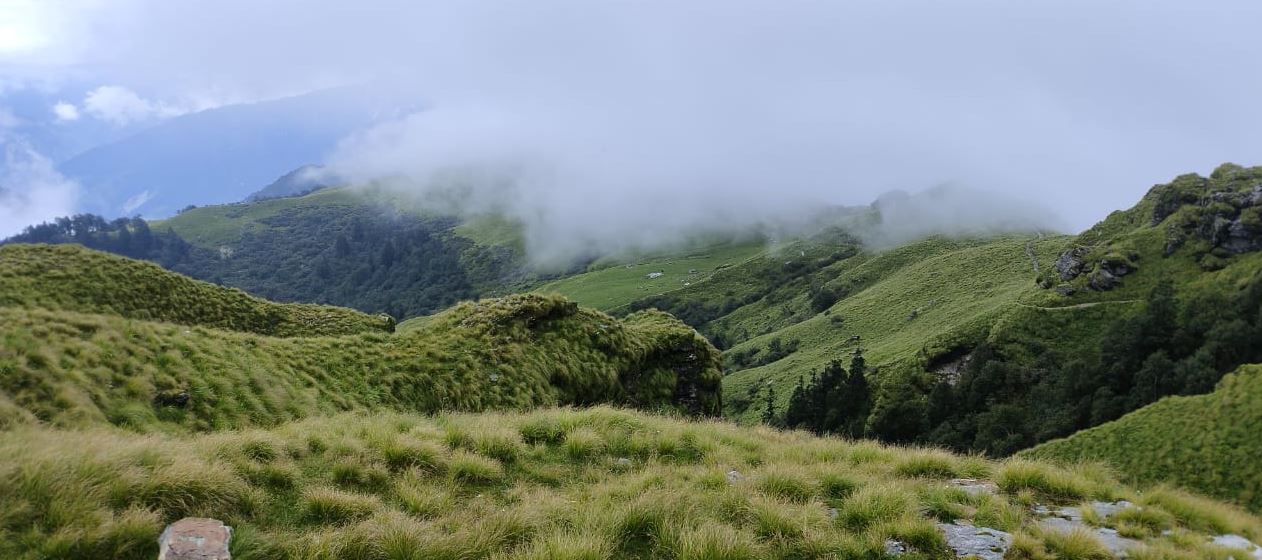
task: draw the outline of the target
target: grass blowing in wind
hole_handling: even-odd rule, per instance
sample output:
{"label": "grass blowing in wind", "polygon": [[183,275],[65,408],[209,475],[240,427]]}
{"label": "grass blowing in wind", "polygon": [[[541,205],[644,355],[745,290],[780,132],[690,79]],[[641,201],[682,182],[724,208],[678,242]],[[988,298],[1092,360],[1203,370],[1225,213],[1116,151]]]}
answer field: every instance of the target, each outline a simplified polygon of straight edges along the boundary
{"label": "grass blowing in wind", "polygon": [[[998,462],[929,450],[890,447],[714,422],[695,422],[604,407],[515,413],[443,414],[427,417],[393,413],[347,414],[286,424],[271,430],[248,430],[189,436],[139,436],[98,429],[72,433],[30,428],[0,434],[0,496],[6,505],[0,549],[9,558],[64,557],[153,558],[162,524],[182,516],[214,515],[235,527],[232,557],[320,559],[476,558],[529,559],[668,558],[708,560],[771,558],[883,558],[893,541],[905,548],[904,558],[947,558],[949,547],[934,524],[964,519],[1016,535],[1009,558],[1100,558],[1103,546],[1090,534],[1068,536],[1042,530],[1029,506],[1127,498],[1143,506],[1144,517],[1098,520],[1148,544],[1134,550],[1134,558],[1226,558],[1201,535],[1227,532],[1259,538],[1262,523],[1243,512],[1173,491],[1136,493],[1095,468],[1062,469],[1024,460]],[[991,479],[999,484],[994,493],[968,493],[949,482],[956,477]]]}

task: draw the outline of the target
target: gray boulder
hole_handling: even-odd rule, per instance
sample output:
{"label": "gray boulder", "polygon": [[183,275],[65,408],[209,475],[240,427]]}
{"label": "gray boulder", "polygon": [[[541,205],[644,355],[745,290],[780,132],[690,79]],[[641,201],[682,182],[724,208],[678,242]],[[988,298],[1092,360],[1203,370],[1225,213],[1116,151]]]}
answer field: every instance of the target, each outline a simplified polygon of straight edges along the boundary
{"label": "gray boulder", "polygon": [[[1251,541],[1243,536],[1231,534],[1215,536],[1211,542],[1217,546],[1233,549],[1240,550],[1248,554],[1249,560],[1262,560],[1262,546],[1255,544]],[[1239,560],[1245,560],[1245,558],[1240,558]]]}
{"label": "gray boulder", "polygon": [[1081,274],[1086,263],[1085,259],[1088,249],[1084,247],[1076,247],[1062,253],[1054,262],[1053,267],[1057,272],[1062,281],[1069,281]]}
{"label": "gray boulder", "polygon": [[977,558],[981,560],[1002,560],[1006,552],[1012,543],[1012,535],[1006,532],[995,529],[983,527],[977,527],[966,521],[958,520],[952,524],[938,523],[937,527],[944,534],[948,547],[960,558]]}

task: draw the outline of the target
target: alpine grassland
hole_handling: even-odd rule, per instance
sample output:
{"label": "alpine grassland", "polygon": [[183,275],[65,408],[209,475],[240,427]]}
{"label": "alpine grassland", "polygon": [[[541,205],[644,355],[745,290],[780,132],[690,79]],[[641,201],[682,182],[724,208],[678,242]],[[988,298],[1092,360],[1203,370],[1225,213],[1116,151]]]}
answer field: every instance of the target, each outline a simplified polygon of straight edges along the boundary
{"label": "alpine grassland", "polygon": [[1189,488],[1208,495],[1240,503],[1254,511],[1262,511],[1262,468],[1258,460],[1262,451],[1262,366],[1248,364],[1223,378],[1214,392],[1205,395],[1169,397],[1130,413],[1117,420],[1046,443],[1021,453],[1030,458],[1050,459],[1072,463],[1083,459],[1104,461],[1114,466],[1126,479],[1143,484],[1167,483]]}
{"label": "alpine grassland", "polygon": [[[104,422],[140,431],[196,431],[273,425],[293,419],[347,410],[384,409],[425,412],[448,409],[475,410],[609,402],[654,409],[675,409],[696,414],[719,413],[719,353],[693,330],[661,312],[647,311],[619,319],[581,307],[558,296],[524,295],[464,303],[436,316],[423,328],[397,333],[375,331],[337,336],[268,336],[219,328],[225,321],[215,298],[241,297],[239,312],[251,317],[249,303],[281,310],[289,308],[179,277],[150,265],[69,246],[39,247],[11,246],[2,251],[4,270],[17,270],[33,254],[57,257],[7,277],[6,295],[25,294],[0,308],[0,385],[0,426],[36,423],[75,428]],[[185,319],[185,325],[99,313],[113,306],[140,317]],[[209,308],[204,324],[190,313]],[[66,270],[94,269],[82,276],[64,275]],[[354,311],[327,308],[336,313],[362,317]],[[109,286],[119,286],[120,293],[108,294]],[[48,301],[48,309],[28,305]]]}
{"label": "alpine grassland", "polygon": [[[232,558],[359,559],[443,558],[548,559],[638,559],[883,558],[890,539],[905,544],[904,558],[954,558],[935,523],[962,519],[1015,534],[1011,558],[1096,558],[1071,552],[1103,550],[1092,533],[1069,535],[1041,529],[1030,504],[1077,504],[1093,500],[1129,499],[1142,507],[1144,531],[1128,531],[1143,543],[1131,558],[1228,558],[1230,551],[1212,546],[1207,535],[1230,533],[1260,538],[1262,522],[1238,509],[1171,490],[1140,492],[1124,487],[1098,468],[1063,468],[1024,459],[996,461],[932,450],[889,446],[598,406],[526,412],[441,413],[430,417],[400,413],[346,413],[274,427],[203,434],[134,434],[102,426],[72,431],[31,426],[0,433],[0,556],[18,559],[59,557],[147,559],[157,555],[157,535],[165,524],[185,516],[211,516],[233,526]],[[999,485],[994,493],[968,493],[949,483],[951,477],[991,479]],[[1118,517],[1100,524],[1123,529],[1136,520]]]}
{"label": "alpine grassland", "polygon": [[195,325],[281,337],[335,335],[393,331],[395,322],[389,316],[375,316],[340,307],[305,304],[279,304],[251,296],[242,291],[195,280],[165,270],[154,264],[119,257],[73,245],[36,245],[10,244],[0,246],[0,306],[30,308],[113,315],[133,319]]}

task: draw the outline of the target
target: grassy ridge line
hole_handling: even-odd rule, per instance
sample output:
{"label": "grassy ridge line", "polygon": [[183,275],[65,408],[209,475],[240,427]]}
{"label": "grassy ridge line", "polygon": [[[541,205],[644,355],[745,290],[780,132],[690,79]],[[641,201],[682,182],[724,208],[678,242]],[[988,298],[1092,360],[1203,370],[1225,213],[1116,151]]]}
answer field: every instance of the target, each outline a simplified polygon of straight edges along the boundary
{"label": "grassy ridge line", "polygon": [[190,243],[210,249],[231,245],[247,233],[253,233],[268,227],[266,220],[287,210],[316,207],[341,207],[350,208],[373,204],[395,209],[414,208],[415,204],[406,203],[404,194],[391,192],[383,189],[341,187],[323,189],[300,196],[269,199],[253,202],[204,206],[187,210],[168,219],[150,221],[150,227],[156,231],[168,229],[173,230]]}
{"label": "grassy ridge line", "polygon": [[[503,560],[637,558],[696,560],[775,558],[883,558],[887,539],[898,539],[913,548],[903,559],[951,558],[934,522],[963,519],[1016,534],[1010,559],[1111,558],[1094,538],[1038,530],[1030,509],[1032,502],[1073,504],[1092,499],[1130,499],[1144,508],[1103,522],[1145,543],[1132,558],[1227,558],[1226,551],[1208,546],[1209,535],[1231,532],[1259,539],[1262,521],[1230,507],[1170,490],[1134,493],[1095,468],[1062,469],[1026,460],[996,462],[926,449],[899,448],[712,422],[696,422],[600,407],[513,413],[449,414],[432,417],[402,414],[342,415],[287,424],[278,428],[186,436],[137,435],[97,429],[83,432],[31,429],[0,434],[0,556],[21,560],[54,557],[152,559],[163,524],[184,516],[212,516],[234,527],[232,557],[309,559],[492,558]],[[960,475],[995,480],[1001,493],[973,495],[947,485],[946,479]]]}
{"label": "grassy ridge line", "polygon": [[647,311],[619,320],[556,297],[525,295],[461,304],[437,316],[423,328],[400,334],[377,333],[338,337],[281,338],[96,315],[23,308],[0,309],[0,429],[35,423],[74,428],[109,423],[140,431],[200,431],[274,425],[295,419],[347,410],[384,409],[427,412],[445,409],[475,410],[609,402],[706,414],[718,414],[720,374],[717,351],[694,331],[665,314]]}
{"label": "grassy ridge line", "polygon": [[1143,483],[1168,482],[1224,499],[1236,501],[1255,511],[1262,511],[1262,467],[1257,459],[1262,456],[1262,365],[1248,365],[1225,377],[1213,393],[1187,397],[1169,397],[1110,422],[1025,451],[1022,455],[1033,458],[1067,461],[1096,460],[1109,462],[1129,479]]}
{"label": "grassy ridge line", "polygon": [[[782,410],[798,377],[823,367],[829,360],[844,358],[855,348],[863,348],[869,364],[880,366],[924,359],[926,355],[938,353],[960,344],[973,344],[986,337],[991,328],[1015,308],[1019,297],[1033,289],[1033,270],[1025,250],[1028,239],[1009,237],[974,243],[931,239],[859,261],[855,267],[844,267],[835,281],[851,284],[858,290],[839,301],[826,313],[755,338],[731,349],[736,352],[764,346],[773,338],[800,341],[800,350],[779,361],[730,374],[724,381],[725,402],[732,403],[745,397],[752,384],[774,383]],[[1032,244],[1044,263],[1064,245],[1065,237],[1049,237]],[[755,420],[761,409],[751,405],[740,417],[745,420]]]}
{"label": "grassy ridge line", "polygon": [[387,316],[375,316],[340,307],[306,304],[280,304],[254,297],[241,291],[195,280],[166,270],[154,264],[91,250],[75,245],[14,245],[0,246],[0,306],[31,307],[87,313],[113,314],[131,318],[201,326],[281,337],[334,335],[393,331],[394,321]]}

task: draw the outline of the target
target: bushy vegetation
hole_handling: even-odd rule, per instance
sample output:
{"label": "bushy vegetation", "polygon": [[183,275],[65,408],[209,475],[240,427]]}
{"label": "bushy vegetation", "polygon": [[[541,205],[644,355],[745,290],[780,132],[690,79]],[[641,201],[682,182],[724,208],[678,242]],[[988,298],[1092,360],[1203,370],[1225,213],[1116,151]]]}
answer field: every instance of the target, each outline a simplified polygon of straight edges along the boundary
{"label": "bushy vegetation", "polygon": [[[1058,533],[1038,531],[1029,503],[1074,504],[1087,500],[1128,498],[1140,504],[1151,531],[1137,537],[1147,542],[1136,557],[1221,558],[1205,535],[1229,532],[1260,538],[1262,522],[1228,506],[1170,491],[1135,493],[1093,468],[1062,469],[1024,459],[1002,463],[928,450],[890,447],[710,422],[693,422],[602,407],[581,410],[557,409],[527,413],[444,414],[432,417],[393,413],[347,414],[292,423],[272,429],[193,435],[132,435],[113,430],[62,431],[36,428],[0,433],[0,556],[16,559],[58,557],[149,559],[156,555],[156,536],[165,524],[186,515],[215,517],[234,527],[232,557],[315,559],[477,558],[515,559],[624,558],[712,559],[755,558],[881,558],[888,538],[899,540],[912,549],[904,558],[951,558],[935,522],[960,518],[1017,534],[1021,558],[1046,558],[1070,545]],[[944,478],[957,475],[996,480],[1002,493],[973,495],[950,486]]]}
{"label": "bushy vegetation", "polygon": [[127,318],[195,325],[275,336],[315,336],[393,331],[395,321],[387,316],[373,316],[345,308],[306,304],[278,304],[248,295],[239,290],[220,287],[167,271],[153,264],[122,258],[72,245],[33,245],[12,244],[0,246],[0,305],[118,315]]}
{"label": "bushy vegetation", "polygon": [[857,350],[851,360],[848,372],[837,359],[820,371],[812,374],[810,379],[801,378],[790,397],[789,403],[784,415],[784,423],[789,427],[809,430],[818,434],[839,434],[857,438],[865,437],[872,398],[866,375],[866,364],[861,352]]}
{"label": "bushy vegetation", "polygon": [[957,380],[940,379],[927,400],[927,424],[933,426],[929,442],[1002,455],[1109,421],[1168,395],[1206,394],[1223,375],[1241,364],[1262,361],[1262,274],[1233,293],[1210,291],[1190,296],[1186,303],[1177,296],[1172,282],[1158,283],[1135,313],[1104,322],[1095,340],[1078,342],[1067,353],[1046,347],[1026,360],[1022,353],[1035,351],[1039,339],[1020,335],[1015,329],[972,350],[971,360]]}
{"label": "bushy vegetation", "polygon": [[[341,336],[264,336],[252,331],[309,335],[323,324],[293,311],[313,314],[328,309],[332,316],[373,318],[344,309],[275,304],[169,273],[156,266],[71,246],[10,246],[0,249],[4,265],[0,331],[0,428],[32,423],[79,427],[107,423],[142,431],[198,431],[280,423],[292,419],[347,410],[381,408],[412,411],[471,410],[612,402],[653,409],[673,409],[695,414],[717,414],[720,408],[718,352],[693,330],[661,312],[646,311],[620,319],[582,308],[560,296],[522,295],[464,303],[431,318],[424,327],[393,334],[377,330]],[[289,313],[296,324],[258,322],[269,313]]]}
{"label": "bushy vegetation", "polygon": [[1222,380],[1216,390],[1206,395],[1166,398],[1116,420],[1025,451],[1023,456],[1072,462],[1084,459],[1103,460],[1117,467],[1128,479],[1142,483],[1164,483],[1175,484],[1224,499],[1238,502],[1255,511],[1262,511],[1262,468],[1257,459],[1262,452],[1262,366],[1251,365],[1240,368]]}

